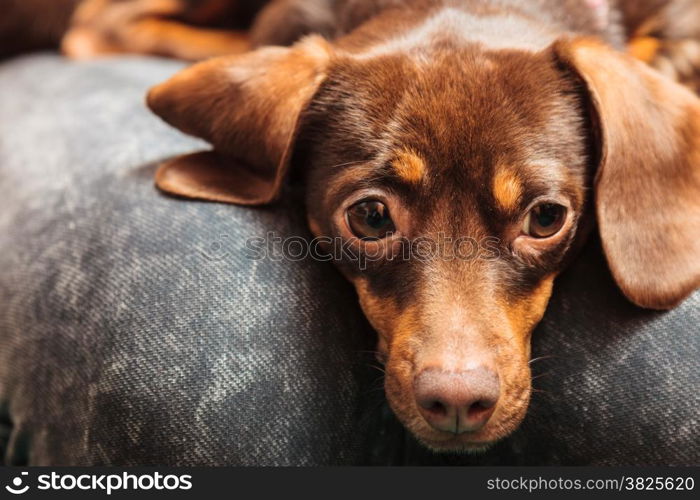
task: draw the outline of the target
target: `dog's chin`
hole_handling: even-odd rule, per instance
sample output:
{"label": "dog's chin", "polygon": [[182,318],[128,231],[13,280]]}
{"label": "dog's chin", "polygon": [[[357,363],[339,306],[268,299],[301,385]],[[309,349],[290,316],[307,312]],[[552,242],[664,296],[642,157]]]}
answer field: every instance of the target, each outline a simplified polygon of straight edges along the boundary
{"label": "dog's chin", "polygon": [[458,435],[431,430],[424,430],[412,432],[415,438],[424,446],[434,452],[439,453],[466,454],[474,455],[486,452],[500,440],[508,436],[511,432],[495,433],[490,432],[487,428],[482,431],[475,433],[466,433]]}
{"label": "dog's chin", "polygon": [[483,443],[473,442],[459,442],[459,439],[456,439],[452,442],[446,442],[430,441],[417,438],[422,445],[435,453],[448,454],[475,455],[479,455],[484,453],[490,449],[497,441]]}

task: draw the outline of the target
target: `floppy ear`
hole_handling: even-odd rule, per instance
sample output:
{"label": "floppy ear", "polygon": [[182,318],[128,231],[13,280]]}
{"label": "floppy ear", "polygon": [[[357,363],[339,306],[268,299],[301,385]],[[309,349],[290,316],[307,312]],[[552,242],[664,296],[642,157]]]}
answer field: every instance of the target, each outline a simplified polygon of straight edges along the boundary
{"label": "floppy ear", "polygon": [[267,47],[246,54],[216,58],[185,69],[166,82],[151,89],[147,99],[149,107],[165,121],[184,132],[204,139],[213,145],[215,151],[177,158],[162,165],[156,176],[157,186],[168,193],[192,198],[248,205],[264,204],[276,199],[288,168],[300,116],[325,77],[330,55],[330,46],[320,37],[308,37],[292,47]]}
{"label": "floppy ear", "polygon": [[700,99],[682,86],[662,76],[643,64],[596,41],[587,39],[557,41],[554,48],[562,61],[580,75],[587,86],[600,141],[600,164],[595,180],[595,204],[601,240],[612,275],[625,295],[637,305],[654,309],[667,309],[676,305],[700,285]]}

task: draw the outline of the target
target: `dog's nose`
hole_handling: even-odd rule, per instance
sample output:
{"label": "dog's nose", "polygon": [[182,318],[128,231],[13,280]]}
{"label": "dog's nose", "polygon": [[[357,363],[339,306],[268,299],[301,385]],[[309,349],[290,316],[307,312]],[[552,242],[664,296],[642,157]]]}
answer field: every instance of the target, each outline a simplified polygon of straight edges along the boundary
{"label": "dog's nose", "polygon": [[433,369],[424,370],[414,379],[414,392],[420,413],[431,426],[437,430],[459,434],[476,431],[482,428],[492,415],[500,394],[499,379],[497,373],[485,367],[456,372]]}

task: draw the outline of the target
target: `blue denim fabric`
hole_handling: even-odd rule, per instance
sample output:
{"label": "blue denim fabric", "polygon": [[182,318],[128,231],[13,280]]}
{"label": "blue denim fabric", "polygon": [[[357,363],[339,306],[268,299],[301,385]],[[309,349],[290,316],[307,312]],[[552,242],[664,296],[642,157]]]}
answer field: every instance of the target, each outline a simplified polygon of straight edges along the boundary
{"label": "blue denim fabric", "polygon": [[541,464],[699,463],[700,298],[698,294],[669,314],[645,312],[628,305],[611,282],[595,241],[558,284],[547,316],[534,336],[534,356],[554,356],[534,364],[536,392],[526,421],[517,433],[480,457],[436,456],[420,448],[395,421],[382,398],[381,381],[370,367],[374,340],[351,289],[328,262],[251,260],[243,241],[273,231],[281,235],[308,235],[301,206],[292,193],[277,207],[258,209],[177,200],[159,194],[151,183],[156,163],[161,159],[206,146],[163,125],[143,107],[144,91],[181,67],[180,63],[146,58],[127,58],[75,64],[49,54],[8,61],[0,66],[0,438],[0,455],[7,464],[65,465],[113,464],[234,465],[397,464]]}
{"label": "blue denim fabric", "polygon": [[203,203],[187,203],[160,195],[153,186],[155,161],[204,146],[162,125],[143,105],[146,89],[181,67],[175,62],[134,59],[89,64],[69,63],[59,58],[38,56],[0,66],[0,155],[2,196],[0,217],[0,399],[12,431],[2,450],[6,463],[59,464],[308,464],[357,462],[360,450],[353,427],[357,420],[358,368],[363,369],[369,331],[348,286],[331,266],[249,260],[243,245],[245,238],[269,231],[298,234],[304,215],[295,205],[255,210]]}

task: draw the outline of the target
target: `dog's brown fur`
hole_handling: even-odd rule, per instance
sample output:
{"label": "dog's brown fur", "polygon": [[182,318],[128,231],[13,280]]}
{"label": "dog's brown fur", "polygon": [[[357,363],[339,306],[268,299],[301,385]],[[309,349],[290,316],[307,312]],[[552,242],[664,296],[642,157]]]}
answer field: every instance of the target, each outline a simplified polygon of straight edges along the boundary
{"label": "dog's brown fur", "polygon": [[[556,277],[584,239],[595,216],[611,270],[622,291],[641,307],[671,308],[700,284],[700,101],[688,91],[622,53],[621,27],[612,22],[603,25],[579,2],[390,0],[345,2],[335,14],[338,36],[331,43],[316,35],[287,48],[267,48],[199,64],[150,91],[149,106],[166,121],[213,144],[217,155],[207,154],[207,179],[203,180],[200,157],[176,159],[159,170],[158,184],[168,192],[244,204],[268,203],[275,198],[291,165],[300,170],[308,186],[308,212],[314,234],[353,238],[344,221],[344,210],[357,199],[378,198],[389,206],[399,233],[385,241],[354,241],[354,249],[386,256],[362,271],[354,262],[339,262],[340,269],[355,285],[364,311],[379,334],[379,348],[387,363],[386,394],[397,415],[418,438],[435,449],[479,449],[510,433],[524,416],[530,395],[530,334],[544,313]],[[413,395],[416,374],[435,368],[453,372],[475,362],[498,373],[501,390],[499,401],[487,424],[476,432],[452,434],[433,429],[421,415]],[[393,259],[399,237],[438,239],[440,234],[451,237],[496,238],[498,259],[433,259],[426,261]],[[570,215],[562,232],[544,242],[519,236],[520,222],[534,199],[544,196],[567,206]],[[256,181],[239,184],[247,175]]]}
{"label": "dog's brown fur", "polygon": [[[337,264],[356,288],[364,311],[379,335],[379,350],[386,361],[386,394],[397,415],[422,442],[436,449],[480,449],[512,432],[525,414],[530,394],[530,335],[546,309],[554,281],[596,223],[611,271],[622,292],[639,306],[660,309],[672,308],[700,285],[700,100],[691,92],[623,53],[627,33],[641,29],[627,2],[602,13],[581,0],[314,0],[310,15],[296,0],[277,0],[259,14],[252,31],[252,46],[296,42],[290,47],[265,47],[196,64],[150,92],[147,103],[165,121],[212,144],[214,151],[173,159],[158,170],[157,183],[164,191],[193,198],[250,205],[273,202],[293,167],[306,182],[309,225],[314,234],[347,239],[355,251],[384,256],[363,268],[348,259]],[[413,393],[415,376],[430,369],[456,372],[477,364],[497,374],[501,395],[485,427],[459,435],[434,429],[422,416]],[[366,241],[354,238],[344,218],[347,207],[366,198],[378,199],[388,206],[398,231],[386,239]],[[467,237],[487,245],[475,258],[396,259],[407,240]],[[563,228],[554,236],[539,241],[521,234],[522,220],[537,200],[551,200],[569,209]],[[182,55],[180,40],[161,52]]]}

